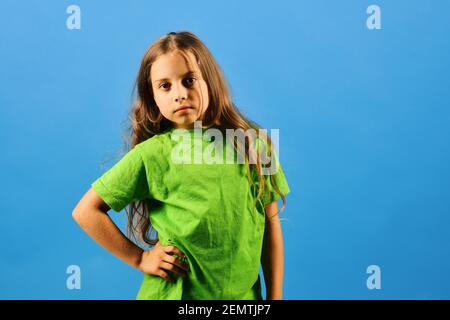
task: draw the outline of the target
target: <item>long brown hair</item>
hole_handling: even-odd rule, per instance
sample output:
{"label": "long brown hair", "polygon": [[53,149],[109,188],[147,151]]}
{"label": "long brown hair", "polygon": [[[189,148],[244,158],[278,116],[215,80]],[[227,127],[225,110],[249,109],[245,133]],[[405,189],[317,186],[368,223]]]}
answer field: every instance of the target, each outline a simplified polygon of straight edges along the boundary
{"label": "long brown hair", "polygon": [[[208,49],[197,36],[190,32],[185,31],[181,32],[171,32],[159,38],[148,48],[143,57],[133,89],[133,93],[137,90],[129,115],[129,133],[126,138],[129,149],[173,126],[160,112],[154,99],[150,76],[150,71],[153,63],[159,56],[176,50],[187,57],[186,52],[191,52],[196,59],[203,78],[208,85],[209,105],[202,117],[202,126],[206,128],[213,127],[223,131],[227,129],[240,129],[245,130],[254,129],[259,136],[264,136],[269,157],[273,151],[273,145],[269,136],[259,131],[260,126],[242,115],[232,101],[227,84],[219,66]],[[126,210],[128,218],[128,234],[136,240],[152,246],[156,244],[158,240],[149,237],[153,228],[148,215],[149,202],[145,201],[132,202]],[[265,179],[262,173],[263,165],[258,153],[253,153],[248,146],[252,145],[251,141],[245,144],[245,164],[247,171],[247,177],[250,184],[257,192],[255,207],[261,202],[265,186]],[[286,199],[277,186],[273,175],[270,175],[270,182],[274,189],[282,197],[283,205],[278,214],[283,210],[286,204]],[[249,158],[253,154],[257,160],[249,162]],[[238,149],[238,142],[234,141],[233,147]]]}

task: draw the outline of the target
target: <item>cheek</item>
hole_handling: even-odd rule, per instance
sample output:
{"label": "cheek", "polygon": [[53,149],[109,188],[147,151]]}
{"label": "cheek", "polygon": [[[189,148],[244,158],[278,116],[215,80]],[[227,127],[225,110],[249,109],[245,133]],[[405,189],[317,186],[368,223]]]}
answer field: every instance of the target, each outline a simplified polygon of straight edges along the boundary
{"label": "cheek", "polygon": [[156,94],[156,92],[154,95],[154,99],[157,105],[157,106],[161,111],[164,110],[164,107],[166,103],[165,104],[165,100],[163,96],[160,95],[162,94]]}

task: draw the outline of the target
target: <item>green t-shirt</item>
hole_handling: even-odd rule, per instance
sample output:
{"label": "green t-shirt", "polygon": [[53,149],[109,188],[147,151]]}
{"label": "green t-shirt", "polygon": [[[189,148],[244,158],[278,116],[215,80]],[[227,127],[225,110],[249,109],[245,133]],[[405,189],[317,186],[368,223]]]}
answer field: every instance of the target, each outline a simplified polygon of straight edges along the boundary
{"label": "green t-shirt", "polygon": [[[259,270],[265,224],[265,214],[260,204],[254,212],[255,192],[250,188],[244,164],[214,163],[196,163],[191,156],[191,163],[180,163],[179,158],[174,158],[173,148],[183,141],[184,151],[201,148],[205,154],[217,147],[220,155],[220,147],[207,136],[194,134],[194,129],[186,131],[187,136],[175,138],[173,127],[135,146],[125,156],[93,183],[92,187],[113,210],[118,212],[134,201],[147,199],[150,221],[157,232],[161,245],[174,245],[186,255],[190,270],[185,278],[175,275],[176,282],[172,283],[158,276],[145,274],[136,299],[161,299],[180,300],[193,299],[234,300],[239,299],[262,300]],[[274,176],[282,193],[286,195],[290,190],[277,157],[278,170]],[[269,176],[265,176],[265,180],[268,185],[262,201],[264,205],[281,197],[271,188]],[[223,141],[223,160],[231,145]]]}

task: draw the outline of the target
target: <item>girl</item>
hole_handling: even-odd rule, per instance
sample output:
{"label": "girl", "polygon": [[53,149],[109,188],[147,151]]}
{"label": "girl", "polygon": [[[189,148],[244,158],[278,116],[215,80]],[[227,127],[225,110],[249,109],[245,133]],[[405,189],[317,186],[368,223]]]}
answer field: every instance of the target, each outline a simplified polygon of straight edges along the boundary
{"label": "girl", "polygon": [[[74,219],[98,243],[117,257],[143,273],[143,281],[136,299],[262,299],[259,272],[261,260],[267,290],[265,299],[281,299],[284,261],[282,233],[278,216],[277,199],[281,197],[285,208],[285,196],[290,190],[280,165],[275,174],[263,175],[264,165],[259,154],[262,147],[267,146],[265,155],[275,154],[268,135],[261,141],[247,136],[244,144],[244,163],[222,164],[212,163],[179,163],[174,161],[173,150],[177,145],[175,135],[180,129],[191,138],[187,150],[196,151],[192,144],[200,145],[200,152],[208,151],[211,144],[217,146],[217,142],[195,134],[194,124],[201,123],[200,131],[213,128],[222,132],[232,129],[245,131],[251,129],[261,134],[260,128],[241,114],[232,102],[223,74],[209,51],[197,36],[189,32],[172,32],[160,38],[149,47],[142,60],[136,82],[137,96],[131,111],[131,147],[124,157],[94,182],[72,212]],[[111,208],[118,212],[127,207],[128,223],[128,239],[106,214]],[[237,150],[243,146],[236,138],[225,141],[225,150]],[[150,250],[144,250],[129,239],[151,246]],[[154,240],[150,236],[152,228],[158,233]]]}

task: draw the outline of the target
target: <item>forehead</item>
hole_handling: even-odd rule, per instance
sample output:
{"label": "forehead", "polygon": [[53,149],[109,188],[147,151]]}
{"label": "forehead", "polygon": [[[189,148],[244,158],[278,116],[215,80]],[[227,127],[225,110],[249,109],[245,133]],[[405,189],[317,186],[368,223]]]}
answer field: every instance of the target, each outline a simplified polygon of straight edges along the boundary
{"label": "forehead", "polygon": [[150,72],[150,76],[153,82],[170,79],[176,79],[184,76],[189,72],[199,72],[199,68],[194,55],[190,52],[173,51],[159,56],[152,64]]}

